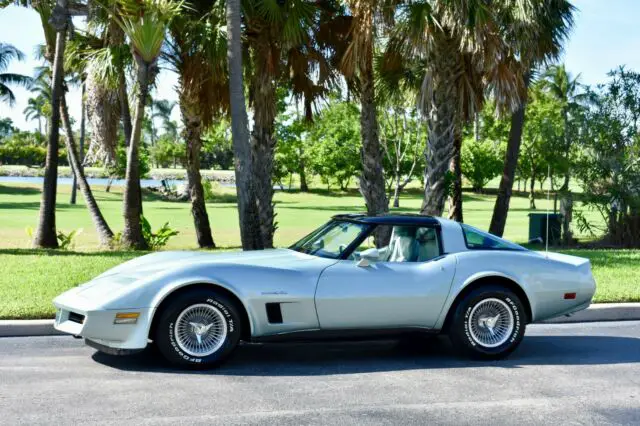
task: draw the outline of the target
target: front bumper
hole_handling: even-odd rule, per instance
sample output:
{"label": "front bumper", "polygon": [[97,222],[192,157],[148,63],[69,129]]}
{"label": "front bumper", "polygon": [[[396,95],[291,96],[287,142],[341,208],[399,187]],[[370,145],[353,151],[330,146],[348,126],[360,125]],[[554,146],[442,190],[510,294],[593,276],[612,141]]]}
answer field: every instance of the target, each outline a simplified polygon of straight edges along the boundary
{"label": "front bumper", "polygon": [[129,355],[133,354],[138,353],[145,349],[120,349],[105,345],[89,339],[85,339],[85,344],[101,352],[111,355],[115,355],[119,356],[124,355]]}
{"label": "front bumper", "polygon": [[[90,301],[79,296],[73,289],[54,299],[54,304],[57,310],[54,326],[59,331],[88,339],[100,345],[114,349],[141,350],[147,346],[148,340],[149,325],[153,314],[153,309],[148,308],[130,309],[104,309],[94,305]],[[140,314],[135,324],[114,324],[115,315],[119,312],[139,312]]]}

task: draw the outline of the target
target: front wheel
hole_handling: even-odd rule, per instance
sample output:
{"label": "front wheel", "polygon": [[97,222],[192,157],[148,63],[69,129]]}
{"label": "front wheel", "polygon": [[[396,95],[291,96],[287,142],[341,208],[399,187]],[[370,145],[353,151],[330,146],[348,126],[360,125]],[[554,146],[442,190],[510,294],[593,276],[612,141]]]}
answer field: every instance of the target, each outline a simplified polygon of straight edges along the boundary
{"label": "front wheel", "polygon": [[485,286],[472,291],[461,300],[455,308],[454,317],[449,332],[449,336],[456,349],[463,354],[476,358],[485,359],[502,359],[515,350],[524,337],[526,325],[526,313],[520,299],[509,289],[499,286]]}
{"label": "front wheel", "polygon": [[160,351],[166,359],[173,363],[185,366],[204,368],[216,366],[224,360],[237,346],[241,336],[239,308],[230,300],[214,291],[197,289],[178,295],[167,308],[161,312],[155,334],[155,340]]}

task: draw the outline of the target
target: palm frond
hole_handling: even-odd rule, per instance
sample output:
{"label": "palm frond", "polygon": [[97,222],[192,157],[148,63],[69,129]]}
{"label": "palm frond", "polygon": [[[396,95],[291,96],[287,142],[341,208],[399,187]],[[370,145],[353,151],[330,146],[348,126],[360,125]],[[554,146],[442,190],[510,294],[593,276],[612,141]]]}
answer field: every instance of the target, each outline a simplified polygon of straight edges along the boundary
{"label": "palm frond", "polygon": [[9,63],[15,60],[19,61],[23,61],[25,59],[25,55],[18,49],[12,45],[4,43],[0,43],[0,73],[8,68]]}

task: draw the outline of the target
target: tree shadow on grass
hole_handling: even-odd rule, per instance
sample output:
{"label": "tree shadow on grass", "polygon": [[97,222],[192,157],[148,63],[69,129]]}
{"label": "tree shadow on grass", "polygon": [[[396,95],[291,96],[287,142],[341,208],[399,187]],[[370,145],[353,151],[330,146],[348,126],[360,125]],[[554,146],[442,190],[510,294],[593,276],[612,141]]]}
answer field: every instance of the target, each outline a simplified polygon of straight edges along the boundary
{"label": "tree shadow on grass", "polygon": [[34,202],[0,202],[0,210],[38,210],[40,206],[40,202]]}
{"label": "tree shadow on grass", "polygon": [[92,358],[97,362],[119,370],[161,373],[177,373],[206,375],[253,376],[313,376],[427,369],[486,367],[518,368],[533,365],[596,365],[640,362],[640,339],[623,337],[566,335],[568,336],[527,336],[519,349],[506,360],[496,361],[473,361],[456,356],[448,340],[444,338],[433,339],[427,344],[409,348],[392,341],[334,343],[244,344],[239,347],[228,362],[217,369],[198,371],[181,370],[168,365],[154,347],[141,353],[127,357],[115,357],[96,352]]}
{"label": "tree shadow on grass", "polygon": [[139,256],[150,253],[149,251],[103,251],[83,252],[55,249],[44,249],[13,248],[9,249],[0,249],[0,255],[31,256],[71,256],[94,257],[108,257]]}
{"label": "tree shadow on grass", "polygon": [[[4,249],[0,249],[0,255],[31,256],[71,256],[94,257],[123,257],[128,256],[135,257],[153,253],[150,251],[135,251],[131,250],[95,251],[83,252],[54,249],[40,249],[18,248],[8,248]],[[211,250],[204,249],[187,251],[199,251],[208,252],[214,254],[237,250],[241,250],[242,246],[221,246]]]}
{"label": "tree shadow on grass", "polygon": [[10,186],[0,185],[0,195],[32,195],[41,193],[40,189],[36,188],[28,187],[14,186]]}

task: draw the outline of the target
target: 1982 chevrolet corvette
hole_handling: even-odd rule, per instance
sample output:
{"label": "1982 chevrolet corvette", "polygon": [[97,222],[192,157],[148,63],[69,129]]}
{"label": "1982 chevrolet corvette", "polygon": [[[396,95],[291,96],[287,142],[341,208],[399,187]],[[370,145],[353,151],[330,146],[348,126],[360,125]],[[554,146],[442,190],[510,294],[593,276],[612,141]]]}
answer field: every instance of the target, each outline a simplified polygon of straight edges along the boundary
{"label": "1982 chevrolet corvette", "polygon": [[[160,252],[140,257],[115,267],[87,283],[63,293],[54,300],[57,311],[55,326],[58,330],[85,338],[87,344],[107,353],[124,354],[142,350],[152,341],[168,360],[177,364],[196,366],[214,366],[229,356],[240,341],[279,341],[292,339],[378,337],[420,332],[447,333],[456,348],[473,357],[496,359],[510,354],[522,340],[528,323],[572,313],[588,307],[595,292],[595,284],[588,259],[559,254],[534,252],[466,225],[436,217],[405,215],[370,216],[360,215],[339,215],[287,249],[215,254],[204,252]],[[387,246],[376,247],[374,235],[381,241],[390,240]]]}

